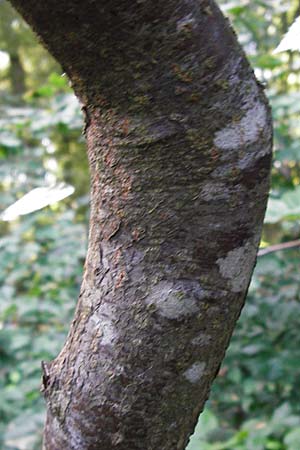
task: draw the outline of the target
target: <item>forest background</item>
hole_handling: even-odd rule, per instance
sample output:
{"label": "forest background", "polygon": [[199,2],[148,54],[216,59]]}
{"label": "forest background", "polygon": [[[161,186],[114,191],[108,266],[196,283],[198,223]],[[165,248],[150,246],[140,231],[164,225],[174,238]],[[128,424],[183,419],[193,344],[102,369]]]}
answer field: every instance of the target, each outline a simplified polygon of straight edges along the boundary
{"label": "forest background", "polygon": [[[41,46],[29,28],[5,0],[0,1],[0,213],[34,188],[56,186],[51,192],[52,200],[62,197],[62,183],[75,189],[73,194],[47,207],[11,220],[0,220],[0,450],[40,450],[45,409],[39,390],[41,373],[40,360],[50,360],[57,355],[65,339],[77,299],[86,249],[89,208],[89,179],[80,108],[60,67]],[[300,232],[300,53],[290,51],[277,54],[272,53],[290,26],[300,14],[300,0],[221,0],[220,5],[232,23],[260,82],[264,84],[273,111],[274,125],[274,156],[272,174],[272,185],[261,246],[268,250],[261,251],[250,288],[246,304],[221,369],[212,390],[212,394],[187,450],[300,450],[300,284],[299,280]],[[34,210],[45,201],[45,191],[36,191],[35,198],[29,201]],[[2,214],[1,219],[12,219],[14,215]],[[291,241],[291,249],[279,250]]]}

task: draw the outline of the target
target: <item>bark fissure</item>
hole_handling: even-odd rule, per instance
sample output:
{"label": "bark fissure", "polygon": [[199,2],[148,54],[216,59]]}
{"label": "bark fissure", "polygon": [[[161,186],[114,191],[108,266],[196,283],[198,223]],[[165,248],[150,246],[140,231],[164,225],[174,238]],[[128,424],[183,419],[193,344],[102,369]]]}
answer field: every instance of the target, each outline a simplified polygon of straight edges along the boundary
{"label": "bark fissure", "polygon": [[47,450],[69,449],[134,450],[142,449],[183,450],[207,398],[211,384],[216,375],[244,301],[256,257],[268,191],[271,154],[271,120],[266,100],[228,24],[212,0],[151,2],[101,1],[87,0],[84,5],[78,0],[40,2],[12,0],[67,72],[85,113],[85,127],[91,175],[91,210],[89,244],[83,281],[75,315],[66,343],[57,358],[48,364],[44,379],[44,391],[48,409],[44,445]]}

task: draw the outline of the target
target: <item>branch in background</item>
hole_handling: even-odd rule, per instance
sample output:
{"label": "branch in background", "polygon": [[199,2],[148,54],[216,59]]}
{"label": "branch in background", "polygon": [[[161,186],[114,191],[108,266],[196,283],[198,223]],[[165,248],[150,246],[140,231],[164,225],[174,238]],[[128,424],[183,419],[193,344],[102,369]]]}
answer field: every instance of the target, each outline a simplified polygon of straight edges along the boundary
{"label": "branch in background", "polygon": [[270,253],[283,250],[289,249],[291,248],[300,247],[300,239],[292,241],[291,241],[278,244],[272,245],[268,247],[260,249],[258,252],[258,256],[263,256]]}

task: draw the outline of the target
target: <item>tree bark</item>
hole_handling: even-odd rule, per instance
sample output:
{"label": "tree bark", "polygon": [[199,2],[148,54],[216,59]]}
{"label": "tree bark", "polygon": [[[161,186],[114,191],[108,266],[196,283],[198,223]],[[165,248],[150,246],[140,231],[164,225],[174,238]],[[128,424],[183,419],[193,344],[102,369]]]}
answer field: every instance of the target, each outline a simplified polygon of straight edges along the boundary
{"label": "tree bark", "polygon": [[26,89],[25,84],[25,73],[18,51],[13,52],[15,53],[10,53],[10,65],[9,74],[11,85],[11,90],[14,95],[22,95],[24,94]]}
{"label": "tree bark", "polygon": [[56,360],[44,364],[43,388],[47,404],[44,449],[161,450],[184,450],[208,395],[211,384],[216,375],[243,304],[255,262],[268,193],[272,135],[270,113],[262,88],[258,85],[232,30],[213,0],[174,0],[156,1],[50,0],[46,2],[31,0],[11,0],[13,4],[35,30],[70,78],[86,117],[86,134],[91,175],[91,211],[89,245],[83,281],[75,315],[66,343]]}

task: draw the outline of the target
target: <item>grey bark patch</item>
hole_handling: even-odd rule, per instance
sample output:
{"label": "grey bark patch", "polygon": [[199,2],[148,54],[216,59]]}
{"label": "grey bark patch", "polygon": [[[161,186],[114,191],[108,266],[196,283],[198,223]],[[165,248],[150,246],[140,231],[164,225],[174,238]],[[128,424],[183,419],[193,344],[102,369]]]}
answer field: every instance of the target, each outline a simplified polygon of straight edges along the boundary
{"label": "grey bark patch", "polygon": [[[261,133],[266,131],[264,130],[268,128],[268,111],[266,105],[260,98],[257,83],[253,80],[244,82],[244,91],[243,105],[240,112],[245,114],[238,120],[234,120],[222,129],[216,132],[214,139],[214,145],[221,150],[237,150],[243,147],[256,143],[260,138]],[[264,146],[262,146],[262,153],[259,152],[255,157],[262,156],[266,151],[270,151]],[[252,152],[250,152],[250,160],[253,160]],[[226,155],[223,155],[222,159],[226,159]],[[242,164],[245,165],[245,160]]]}
{"label": "grey bark patch", "polygon": [[200,346],[205,346],[209,344],[212,340],[212,338],[209,334],[201,333],[199,335],[194,338],[191,342],[193,345]]}
{"label": "grey bark patch", "polygon": [[256,255],[255,249],[254,245],[248,242],[246,245],[237,248],[229,252],[225,258],[219,258],[217,261],[221,275],[225,278],[229,279],[233,292],[240,292],[246,289],[248,285],[252,272]]}
{"label": "grey bark patch", "polygon": [[101,335],[101,345],[113,345],[114,341],[117,339],[118,335],[117,331],[113,322],[114,313],[112,309],[105,304],[102,304],[96,314],[91,317],[90,322],[92,330],[98,330],[99,334],[99,338]]}
{"label": "grey bark patch", "polygon": [[178,20],[177,23],[177,31],[180,32],[186,32],[188,31],[195,25],[196,21],[192,13],[191,13]]}
{"label": "grey bark patch", "polygon": [[241,147],[241,145],[248,145],[257,141],[260,131],[265,129],[267,117],[267,113],[265,105],[258,101],[251,106],[251,107],[240,121],[230,124],[215,134],[214,145],[220,149],[224,150],[237,149]]}
{"label": "grey bark patch", "polygon": [[191,383],[196,383],[201,379],[203,375],[205,370],[206,364],[205,362],[196,362],[183,373],[184,377]]}
{"label": "grey bark patch", "polygon": [[201,192],[201,198],[206,201],[216,200],[223,199],[228,199],[230,195],[230,191],[227,184],[220,182],[212,182],[208,181],[202,189]]}
{"label": "grey bark patch", "polygon": [[202,289],[198,283],[183,282],[173,282],[164,280],[155,285],[146,299],[146,303],[149,305],[155,305],[161,315],[169,319],[178,319],[195,314],[199,311],[199,306],[198,301],[205,298],[207,293],[204,289]]}
{"label": "grey bark patch", "polygon": [[271,150],[267,147],[265,146],[263,147],[259,146],[256,149],[254,145],[249,154],[249,152],[245,154],[246,155],[242,157],[238,163],[238,168],[242,170],[243,170],[252,165],[254,159],[258,159],[264,157]]}

